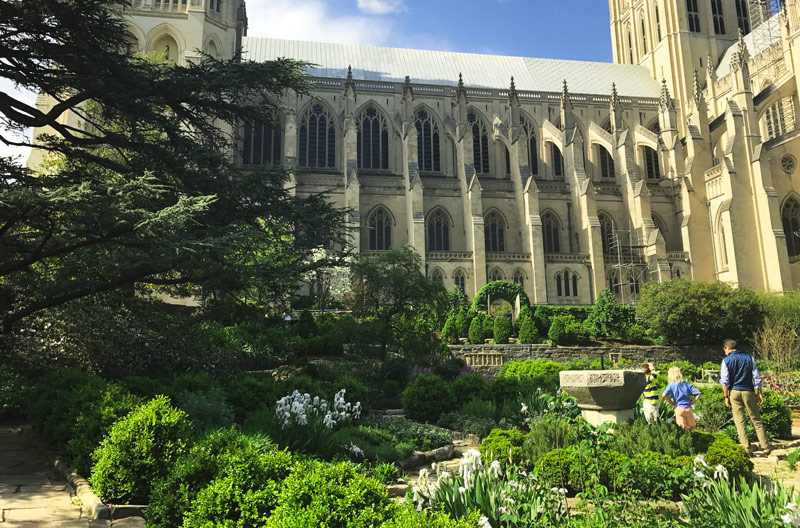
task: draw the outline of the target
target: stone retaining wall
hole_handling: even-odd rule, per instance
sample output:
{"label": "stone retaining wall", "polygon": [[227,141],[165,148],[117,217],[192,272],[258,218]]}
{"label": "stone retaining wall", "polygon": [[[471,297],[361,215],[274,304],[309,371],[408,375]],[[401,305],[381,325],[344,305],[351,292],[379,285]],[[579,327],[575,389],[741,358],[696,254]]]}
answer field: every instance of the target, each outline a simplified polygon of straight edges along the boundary
{"label": "stone retaining wall", "polygon": [[589,361],[602,357],[613,362],[623,359],[629,360],[636,366],[645,362],[660,364],[681,360],[685,360],[699,366],[708,361],[720,363],[724,355],[720,347],[710,346],[608,346],[560,347],[544,344],[474,345],[450,345],[453,354],[464,359],[473,370],[496,376],[503,364],[512,361],[523,361],[529,359],[549,359],[560,363],[564,363],[577,359]]}

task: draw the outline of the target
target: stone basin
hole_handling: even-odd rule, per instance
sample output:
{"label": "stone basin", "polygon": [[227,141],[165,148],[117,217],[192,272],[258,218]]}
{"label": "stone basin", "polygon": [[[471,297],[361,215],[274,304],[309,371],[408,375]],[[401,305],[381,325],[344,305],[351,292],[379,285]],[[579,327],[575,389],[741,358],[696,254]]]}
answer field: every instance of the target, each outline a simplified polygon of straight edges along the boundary
{"label": "stone basin", "polygon": [[590,423],[596,426],[606,422],[617,423],[633,420],[633,410],[646,385],[646,379],[643,372],[631,370],[609,370],[605,371],[589,370],[581,371],[561,371],[560,376],[560,384],[563,391],[576,399],[583,416]]}

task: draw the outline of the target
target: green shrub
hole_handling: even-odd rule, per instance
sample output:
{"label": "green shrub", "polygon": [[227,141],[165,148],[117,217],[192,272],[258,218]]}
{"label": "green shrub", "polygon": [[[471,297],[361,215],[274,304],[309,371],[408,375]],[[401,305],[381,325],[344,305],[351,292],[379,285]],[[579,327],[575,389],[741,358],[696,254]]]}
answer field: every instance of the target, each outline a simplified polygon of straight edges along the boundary
{"label": "green shrub", "polygon": [[533,314],[533,318],[540,336],[548,335],[549,330],[552,318],[556,316],[571,315],[577,322],[581,323],[585,321],[593,307],[579,306],[537,305]]}
{"label": "green shrub", "polygon": [[296,334],[306,339],[310,338],[318,334],[318,328],[314,317],[309,310],[302,310],[299,315],[298,319],[293,326],[293,328]]}
{"label": "green shrub", "polygon": [[224,462],[216,476],[210,483],[198,492],[184,518],[182,528],[206,528],[212,526],[243,527],[263,526],[266,518],[275,508],[283,482],[295,468],[292,458],[287,452],[274,450],[258,454],[251,451],[231,454]]}
{"label": "green shrub", "polygon": [[577,461],[575,457],[571,451],[567,449],[554,449],[539,458],[535,465],[535,470],[539,479],[546,487],[570,488],[570,474]]}
{"label": "green shrub", "polygon": [[381,379],[387,379],[397,381],[401,387],[405,387],[409,381],[413,364],[406,358],[401,356],[394,356],[386,359],[382,363],[379,373]]}
{"label": "green shrub", "polygon": [[721,464],[727,469],[731,480],[735,480],[739,477],[743,477],[749,480],[752,472],[753,466],[745,449],[722,433],[715,433],[715,440],[711,445],[705,455],[705,460],[709,465],[714,466]]}
{"label": "green shrub", "polygon": [[800,449],[795,449],[787,456],[785,461],[791,471],[794,471],[798,462],[800,461]]}
{"label": "green shrub", "polygon": [[385,485],[390,485],[396,482],[400,475],[396,465],[392,463],[384,462],[385,463],[380,463],[371,468],[370,472],[373,477]]}
{"label": "green shrub", "polygon": [[385,486],[380,482],[364,475],[360,467],[349,463],[328,464],[311,462],[303,470],[292,473],[281,485],[278,497],[278,506],[263,526],[267,528],[305,528],[313,526],[332,528],[368,528],[379,526],[392,517],[393,503],[388,499]]}
{"label": "green shrub", "polygon": [[171,406],[167,397],[159,396],[137,408],[112,426],[110,432],[93,454],[94,464],[90,481],[95,492],[102,497],[122,502],[139,504],[146,503],[152,486],[157,481],[167,475],[176,462],[187,450],[188,443],[192,435],[191,424],[185,413]]}
{"label": "green shrub", "polygon": [[495,429],[487,437],[482,440],[480,448],[481,457],[487,464],[497,459],[504,466],[510,463],[517,466],[522,460],[522,451],[521,449],[525,439],[525,435],[518,430],[514,429],[505,430],[499,429]]}
{"label": "green shrub", "polygon": [[380,428],[392,434],[402,443],[408,443],[413,446],[413,450],[420,450],[424,451],[444,446],[452,442],[452,436],[450,432],[439,427],[413,422],[404,418],[397,417],[397,418],[386,419],[380,424]]}
{"label": "green shrub", "polygon": [[131,394],[120,385],[116,384],[109,384],[101,394],[98,400],[92,404],[84,405],[79,409],[80,413],[76,419],[72,434],[66,446],[66,451],[72,463],[73,468],[81,475],[88,475],[92,466],[92,454],[117,420],[131,412],[141,403],[141,399]]}
{"label": "green shrub", "polygon": [[647,330],[642,324],[634,323],[623,328],[620,336],[625,342],[633,344],[642,344],[653,343],[647,336]]}
{"label": "green shrub", "polygon": [[501,316],[494,319],[493,332],[493,337],[496,344],[507,344],[512,333],[513,327],[510,316]]}
{"label": "green shrub", "polygon": [[459,334],[458,330],[456,326],[456,322],[455,317],[451,315],[447,318],[441,333],[442,341],[447,344],[457,344],[459,341]]}
{"label": "green shrub", "polygon": [[186,413],[193,422],[195,431],[202,432],[214,429],[229,427],[235,419],[231,408],[225,401],[225,395],[221,388],[213,387],[207,390],[187,391],[178,394],[175,398],[175,405]]}
{"label": "green shrub", "polygon": [[[388,431],[380,428],[362,425],[343,428],[333,433],[329,445],[329,450],[320,454],[327,459],[333,459],[344,456],[359,461],[365,460],[375,462],[389,462],[402,460],[395,447],[398,441],[397,437]],[[353,451],[352,446],[356,446],[363,451],[363,456]]]}
{"label": "green shrub", "polygon": [[538,360],[512,361],[507,363],[502,366],[498,375],[501,378],[512,378],[520,380],[528,386],[533,387],[539,387],[554,388],[559,386],[559,373],[564,367],[560,364],[548,359],[540,359]]}
{"label": "green shrub", "polygon": [[420,375],[405,389],[402,399],[404,414],[409,418],[417,421],[433,423],[437,421],[442,413],[450,412],[456,410],[457,403],[450,385],[437,375]]}
{"label": "green shrub", "polygon": [[474,434],[480,437],[486,437],[491,431],[497,427],[497,424],[492,417],[478,417],[471,415],[457,412],[442,414],[439,420],[438,425],[447,429],[467,434]]}
{"label": "green shrub", "polygon": [[598,337],[621,337],[624,330],[634,324],[634,311],[632,307],[617,304],[615,295],[608,289],[604,289],[598,296],[588,315],[586,322],[586,328],[590,335]]}
{"label": "green shrub", "polygon": [[483,331],[485,314],[479,313],[472,319],[468,333],[468,342],[471,344],[484,344],[484,329]]}
{"label": "green shrub", "polygon": [[731,338],[743,341],[749,340],[763,320],[762,309],[754,292],[745,288],[735,288],[724,282],[704,282],[676,279],[659,283],[649,282],[645,284],[636,309],[638,318],[654,335],[663,337],[667,343],[684,345],[693,344],[721,343],[723,339]]}
{"label": "green shrub", "polygon": [[499,377],[489,384],[489,394],[494,403],[499,411],[506,402],[513,402],[515,405],[523,386],[518,378]]}
{"label": "green shrub", "polygon": [[491,315],[485,315],[482,319],[482,332],[484,340],[489,339],[493,339],[494,331],[494,320],[495,318]]}
{"label": "green shrub", "polygon": [[529,316],[524,318],[520,317],[519,321],[519,343],[524,344],[532,344],[538,341],[539,334],[535,323],[532,317]]}
{"label": "green shrub", "polygon": [[21,376],[8,367],[0,364],[0,418],[7,417],[16,417],[24,414],[28,398],[28,394],[32,389],[31,384]]}
{"label": "green shrub", "polygon": [[652,452],[643,452],[630,459],[626,472],[630,479],[630,487],[640,491],[644,497],[670,500],[677,497],[681,491],[685,491],[688,482],[691,482],[691,473],[693,469],[691,463],[685,465],[678,460],[665,454]]}
{"label": "green shrub", "polygon": [[[181,526],[184,516],[190,509],[197,495],[215,479],[226,472],[231,464],[246,464],[255,469],[264,464],[261,456],[271,451],[271,443],[263,437],[252,437],[241,434],[234,429],[221,429],[210,433],[198,440],[186,455],[181,457],[165,478],[155,484],[151,493],[148,507],[145,513],[148,527],[157,528],[170,528]],[[274,452],[270,456],[284,459],[284,465],[288,468],[290,459],[288,454],[281,452]]]}
{"label": "green shrub", "polygon": [[692,441],[692,436],[684,433],[675,423],[660,422],[649,425],[644,420],[638,420],[630,424],[619,424],[616,428],[613,436],[609,443],[609,448],[617,451],[631,458],[637,455],[653,452],[667,455],[674,457],[696,454]]}
{"label": "green shrub", "polygon": [[473,398],[485,399],[489,398],[489,385],[481,373],[473,373],[468,375],[459,377],[454,380],[451,386],[456,400],[460,402],[467,401]]}
{"label": "green shrub", "polygon": [[725,405],[724,398],[724,394],[721,386],[715,386],[702,389],[702,396],[695,406],[695,412],[698,417],[698,425],[708,432],[714,433],[723,429],[727,426],[732,423],[732,414],[730,409]]}
{"label": "green shrub", "polygon": [[131,393],[139,397],[147,399],[151,399],[157,395],[162,394],[170,395],[171,389],[170,384],[162,379],[158,379],[145,376],[128,376],[119,380],[118,383]]}
{"label": "green shrub", "polygon": [[406,504],[400,506],[392,519],[382,525],[382,528],[473,528],[478,525],[479,519],[479,513],[476,511],[471,513],[468,517],[456,519],[452,519],[447,513],[428,510],[417,511],[413,505]]}
{"label": "green shrub", "polygon": [[575,439],[570,436],[571,427],[569,422],[555,417],[546,416],[543,418],[532,421],[529,425],[529,432],[525,438],[522,449],[522,457],[524,461],[523,466],[530,468],[535,467],[536,462],[544,455],[555,449],[560,449],[568,447],[575,443]]}
{"label": "green shrub", "polygon": [[712,433],[698,430],[691,431],[692,448],[695,453],[703,453],[707,452],[709,448],[716,438]]}
{"label": "green shrub", "polygon": [[573,316],[569,315],[561,315],[552,317],[548,335],[550,341],[555,345],[562,346],[575,345],[580,344],[586,341],[586,337],[581,323],[577,322]]}
{"label": "green shrub", "polygon": [[456,356],[445,356],[439,358],[433,365],[433,374],[437,375],[448,382],[454,381],[458,376],[462,374],[466,365],[463,359]]}
{"label": "green shrub", "polygon": [[597,463],[599,471],[599,483],[609,488],[618,489],[623,486],[628,477],[628,457],[618,452],[608,449],[600,451]]}
{"label": "green shrub", "polygon": [[370,391],[368,387],[353,375],[344,375],[339,377],[333,382],[330,393],[330,400],[332,401],[335,394],[344,388],[345,392],[345,399],[350,402],[360,402],[364,413],[368,413],[371,408],[370,401]]}
{"label": "green shrub", "polygon": [[456,327],[459,337],[468,337],[470,326],[476,312],[462,308],[458,312],[455,322]]}
{"label": "green shrub", "polygon": [[492,419],[496,414],[496,407],[493,402],[484,400],[479,398],[473,398],[463,405],[460,410],[460,414],[479,418]]}
{"label": "green shrub", "polygon": [[243,378],[236,378],[228,385],[227,390],[226,399],[233,410],[235,419],[237,423],[241,423],[248,413],[266,405],[272,406],[278,398],[275,383],[271,377],[263,377],[247,376]]}
{"label": "green shrub", "polygon": [[[305,375],[293,375],[279,382],[276,388],[276,394],[280,397],[291,393],[296,390],[303,395],[307,393],[313,396],[319,396],[321,399],[327,397],[326,392],[322,386],[310,377]],[[271,404],[275,402],[264,402]]]}
{"label": "green shrub", "polygon": [[523,288],[520,284],[502,280],[490,282],[482,287],[478,292],[472,303],[472,309],[476,311],[486,309],[488,299],[492,301],[504,300],[510,303],[514,303],[518,294],[520,297],[520,306],[530,306],[530,301]]}
{"label": "green shrub", "polygon": [[791,411],[779,394],[769,391],[763,392],[763,403],[760,408],[760,415],[767,434],[774,438],[789,439],[792,435],[792,420]]}

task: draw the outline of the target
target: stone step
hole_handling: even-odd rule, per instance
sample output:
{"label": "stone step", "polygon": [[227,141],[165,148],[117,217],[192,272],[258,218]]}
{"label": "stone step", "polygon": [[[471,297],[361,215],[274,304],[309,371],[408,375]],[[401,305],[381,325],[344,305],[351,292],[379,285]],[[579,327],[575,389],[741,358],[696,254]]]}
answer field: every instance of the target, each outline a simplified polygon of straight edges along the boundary
{"label": "stone step", "polygon": [[76,520],[81,518],[81,511],[79,507],[70,504],[70,506],[57,508],[39,507],[15,509],[2,509],[2,517],[5,522],[25,522],[36,521],[43,522]]}

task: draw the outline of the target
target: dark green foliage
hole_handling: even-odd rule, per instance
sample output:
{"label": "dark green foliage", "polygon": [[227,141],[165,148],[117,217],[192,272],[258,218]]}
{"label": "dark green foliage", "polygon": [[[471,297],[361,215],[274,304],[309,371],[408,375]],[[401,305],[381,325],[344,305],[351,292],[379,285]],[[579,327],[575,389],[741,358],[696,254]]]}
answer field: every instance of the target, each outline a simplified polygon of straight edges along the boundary
{"label": "dark green foliage", "polygon": [[734,480],[744,476],[749,481],[753,466],[746,451],[743,447],[732,440],[723,433],[715,433],[715,440],[708,449],[705,455],[705,461],[711,466],[722,465],[728,470],[729,474],[730,480]]}
{"label": "dark green foliage", "polygon": [[226,399],[233,410],[236,422],[241,423],[247,414],[263,406],[273,406],[279,397],[284,395],[277,396],[275,383],[271,377],[267,377],[245,376],[247,377],[235,379],[228,384]]}
{"label": "dark green foliage", "polygon": [[172,396],[189,391],[201,391],[220,387],[220,383],[207,372],[192,372],[176,376],[173,380],[168,395]]}
{"label": "dark green foliage", "polygon": [[691,431],[692,448],[695,453],[706,453],[713,442],[714,442],[715,438],[713,434],[708,432],[697,430]]}
{"label": "dark green foliage", "polygon": [[555,388],[559,386],[559,373],[563,369],[563,365],[547,359],[540,359],[541,360],[512,361],[505,364],[501,367],[499,374],[499,378],[510,378],[517,379],[525,383],[526,386],[531,387]]}
{"label": "dark green foliage", "polygon": [[[231,470],[231,466],[247,466],[255,480],[253,486],[263,485],[271,480],[282,480],[288,473],[288,469],[291,465],[291,459],[288,453],[273,451],[270,442],[263,438],[245,436],[233,429],[224,429],[211,432],[197,441],[186,455],[181,457],[165,477],[154,485],[146,513],[147,525],[156,528],[170,528],[181,526],[184,514],[190,510],[198,494],[218,477],[226,474]],[[264,472],[270,467],[276,468],[276,472],[270,477],[265,478]],[[252,507],[246,503],[235,507],[246,509]]]}
{"label": "dark green foliage", "polygon": [[90,481],[95,492],[102,497],[126,503],[142,504],[146,502],[153,484],[167,475],[177,461],[188,449],[188,444],[192,436],[191,422],[183,412],[172,407],[166,397],[160,396],[137,408],[114,424],[107,436],[93,454],[94,464]]}
{"label": "dark green foliage", "polygon": [[539,335],[548,335],[549,330],[551,323],[551,319],[555,316],[571,315],[577,321],[581,323],[587,319],[592,307],[578,306],[537,305],[533,317],[536,324]]}
{"label": "dark green foliage", "polygon": [[637,323],[629,325],[623,329],[620,336],[623,341],[633,344],[646,344],[654,342],[647,337],[647,331],[645,327]]}
{"label": "dark green foliage", "polygon": [[529,426],[530,432],[526,435],[522,450],[522,457],[524,461],[524,466],[530,468],[534,467],[539,458],[554,449],[564,448],[574,444],[575,440],[569,433],[571,429],[569,422],[555,417],[547,417],[531,422]]}
{"label": "dark green foliage", "polygon": [[412,364],[410,360],[401,356],[392,356],[383,361],[381,365],[379,374],[381,379],[395,380],[401,387],[405,387],[409,380],[411,374]]}
{"label": "dark green foliage", "polygon": [[455,322],[459,337],[468,337],[469,330],[471,322],[474,317],[476,312],[463,308],[458,311],[456,322]]}
{"label": "dark green foliage", "polygon": [[387,430],[369,426],[354,426],[343,428],[334,432],[329,443],[330,450],[320,454],[327,459],[333,459],[337,456],[350,456],[347,450],[350,445],[357,445],[364,453],[363,460],[374,462],[398,462],[402,460],[396,448],[398,441],[397,437]]}
{"label": "dark green foliage", "polygon": [[522,344],[532,344],[537,342],[539,337],[538,331],[535,323],[532,317],[528,316],[526,317],[521,317],[518,319],[519,327],[519,335],[518,342]]}
{"label": "dark green foliage", "polygon": [[482,320],[482,333],[484,339],[493,339],[494,331],[494,317],[487,314]]}
{"label": "dark green foliage", "polygon": [[473,373],[468,375],[459,377],[454,380],[451,386],[454,396],[458,402],[466,402],[474,398],[484,399],[489,397],[489,385],[483,376],[478,373]]}
{"label": "dark green foliage", "polygon": [[717,281],[710,283],[675,279],[660,283],[650,282],[645,285],[637,306],[637,315],[648,329],[655,335],[663,337],[670,344],[720,344],[724,339],[731,338],[741,341],[752,339],[753,334],[763,319],[763,313],[754,291],[743,288],[735,288],[726,283]]}
{"label": "dark green foliage", "polygon": [[379,481],[365,476],[361,468],[350,463],[328,464],[310,462],[306,467],[291,474],[281,485],[278,497],[278,506],[263,526],[267,528],[304,528],[315,526],[334,528],[369,528],[380,525],[393,516],[393,503],[388,499],[385,486]]}
{"label": "dark green foliage", "polygon": [[463,359],[456,356],[450,356],[448,350],[448,355],[441,355],[433,365],[433,373],[448,381],[452,381],[462,374],[466,365]]}
{"label": "dark green foliage", "polygon": [[25,378],[8,367],[0,364],[0,419],[7,418],[21,417],[24,413],[28,398],[28,393],[32,390],[32,386]]}
{"label": "dark green foliage", "polygon": [[554,449],[538,459],[535,465],[535,469],[538,477],[547,487],[568,488],[570,483],[570,474],[577,462],[575,457],[569,449]]}
{"label": "dark green foliage", "polygon": [[452,412],[441,415],[438,424],[442,427],[467,434],[475,434],[482,438],[487,436],[491,431],[497,427],[497,424],[493,418],[485,417],[480,417],[460,412]]}
{"label": "dark green foliage", "polygon": [[81,475],[88,475],[92,466],[92,454],[116,421],[125,416],[136,408],[141,402],[141,398],[133,395],[119,385],[111,383],[99,395],[98,399],[93,402],[87,402],[79,407],[79,413],[75,421],[70,438],[66,445],[66,451],[70,458],[74,469]]}
{"label": "dark green foliage", "polygon": [[234,415],[232,410],[225,400],[225,393],[219,387],[213,387],[206,390],[185,391],[178,394],[174,399],[175,405],[186,413],[192,421],[196,432],[202,432],[214,429],[230,427],[234,420]]}
{"label": "dark green foliage", "polygon": [[456,324],[455,316],[454,318],[451,314],[447,319],[441,333],[442,337],[442,341],[447,344],[457,344],[459,341],[459,333]]}
{"label": "dark green foliage", "polygon": [[621,337],[624,331],[634,323],[634,308],[617,304],[615,295],[609,289],[605,289],[598,296],[586,319],[586,328],[590,335],[598,337]]}
{"label": "dark green foliage", "polygon": [[507,344],[512,333],[513,327],[510,316],[501,316],[494,319],[493,334],[494,342],[497,344]]}
{"label": "dark green foliage", "polygon": [[[312,396],[318,396],[322,398],[327,397],[325,389],[317,382],[310,377],[305,375],[293,375],[288,378],[278,383],[276,393],[279,398],[289,394],[296,390],[302,394],[308,393]],[[275,402],[266,402],[271,406]]]}
{"label": "dark green foliage", "polygon": [[522,461],[522,446],[526,436],[518,430],[514,429],[505,430],[501,429],[495,429],[485,438],[481,442],[480,450],[482,459],[488,464],[492,461],[497,460],[504,466],[508,464],[517,465]]}
{"label": "dark green foliage", "polygon": [[500,407],[506,402],[514,402],[515,406],[520,393],[523,389],[523,385],[519,379],[514,378],[500,377],[493,381],[489,386],[489,391],[491,399],[494,401],[496,406]]}
{"label": "dark green foliage", "polygon": [[145,376],[128,376],[119,380],[118,383],[131,393],[142,398],[151,399],[155,396],[161,394],[168,394],[171,390],[171,382],[163,379],[158,379]]}
{"label": "dark green foliage", "polygon": [[380,428],[390,433],[396,437],[400,443],[410,444],[413,450],[420,450],[424,451],[441,447],[452,442],[452,436],[449,431],[435,426],[413,422],[404,418],[392,418],[383,420],[380,424]]}
{"label": "dark green foliage", "polygon": [[697,452],[693,447],[692,435],[684,433],[675,423],[660,422],[650,425],[642,420],[638,420],[630,424],[620,424],[615,428],[615,432],[609,444],[609,448],[617,451],[631,458],[649,452],[654,452],[676,457],[684,455],[691,455]]}
{"label": "dark green foliage", "polygon": [[464,415],[480,418],[492,419],[496,414],[496,406],[493,402],[484,400],[479,398],[472,398],[472,399],[463,404],[459,412]]}
{"label": "dark green foliage", "polygon": [[586,342],[587,338],[582,324],[577,321],[572,315],[559,315],[552,317],[548,332],[548,337],[553,344],[561,346],[576,345]]}
{"label": "dark green foliage", "polygon": [[332,384],[329,396],[329,401],[333,401],[333,396],[338,392],[343,389],[345,390],[345,399],[350,403],[360,402],[364,413],[368,412],[371,408],[370,401],[370,391],[367,386],[354,376],[350,375],[344,375],[337,378]]}
{"label": "dark green foliage", "polygon": [[480,289],[473,301],[472,305],[472,309],[476,311],[486,310],[487,306],[487,299],[491,298],[492,302],[499,300],[504,300],[513,304],[517,296],[520,295],[520,306],[529,306],[530,302],[522,286],[512,282],[500,280],[488,283]]}
{"label": "dark green foliage", "polygon": [[792,438],[792,413],[780,395],[773,392],[765,391],[763,394],[764,401],[760,408],[760,412],[762,421],[767,434],[774,438],[787,439]]}
{"label": "dark green foliage", "polygon": [[293,326],[293,330],[301,337],[306,338],[310,338],[318,333],[317,325],[314,317],[309,310],[302,310],[296,322]]}
{"label": "dark green foliage", "polygon": [[472,320],[469,328],[468,337],[468,342],[471,344],[485,344],[484,334],[485,320],[489,317],[485,314],[478,312]]}
{"label": "dark green foliage", "polygon": [[631,488],[638,490],[646,497],[664,499],[668,500],[677,498],[682,491],[686,491],[686,483],[690,480],[693,469],[691,461],[685,462],[665,454],[654,452],[643,452],[630,459],[626,472]]}
{"label": "dark green foliage", "polygon": [[436,375],[420,375],[405,389],[402,399],[404,414],[410,419],[422,422],[435,423],[441,414],[456,410],[457,406],[455,397],[449,384]]}
{"label": "dark green foliage", "polygon": [[702,388],[702,396],[695,406],[695,411],[698,416],[698,425],[705,430],[712,433],[719,431],[723,429],[732,423],[732,411],[725,405],[724,398],[724,394],[721,386],[717,385],[712,387]]}

